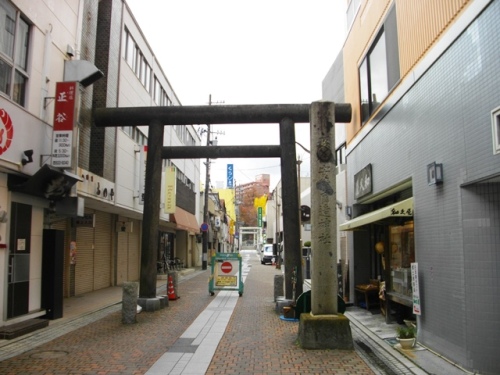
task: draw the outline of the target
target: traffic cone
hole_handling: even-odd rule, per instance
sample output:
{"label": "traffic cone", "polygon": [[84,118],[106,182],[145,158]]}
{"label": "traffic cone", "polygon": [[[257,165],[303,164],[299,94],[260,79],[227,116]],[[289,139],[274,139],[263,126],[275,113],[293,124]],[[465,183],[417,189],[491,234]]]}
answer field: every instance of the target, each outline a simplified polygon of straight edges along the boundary
{"label": "traffic cone", "polygon": [[174,286],[173,284],[173,280],[171,275],[169,275],[168,278],[168,287],[167,291],[168,299],[171,300],[175,300],[178,298],[175,292]]}

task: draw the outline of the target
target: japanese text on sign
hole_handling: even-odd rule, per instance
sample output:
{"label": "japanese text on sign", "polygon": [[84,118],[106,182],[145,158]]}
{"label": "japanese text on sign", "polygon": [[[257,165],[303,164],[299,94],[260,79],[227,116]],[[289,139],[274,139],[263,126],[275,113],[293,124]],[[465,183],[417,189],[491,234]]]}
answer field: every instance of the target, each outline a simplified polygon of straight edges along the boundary
{"label": "japanese text on sign", "polygon": [[218,286],[237,286],[237,276],[217,276],[215,285]]}
{"label": "japanese text on sign", "polygon": [[52,165],[57,167],[70,168],[72,160],[73,130],[75,125],[76,107],[78,103],[78,82],[56,82],[56,90],[54,114],[52,150]]}

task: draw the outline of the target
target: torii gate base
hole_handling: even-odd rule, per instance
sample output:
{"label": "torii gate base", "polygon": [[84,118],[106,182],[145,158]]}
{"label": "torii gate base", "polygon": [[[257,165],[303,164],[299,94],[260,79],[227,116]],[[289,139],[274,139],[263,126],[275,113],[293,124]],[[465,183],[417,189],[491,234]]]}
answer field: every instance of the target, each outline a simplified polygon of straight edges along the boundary
{"label": "torii gate base", "polygon": [[342,314],[336,315],[326,315],[314,316],[309,313],[301,313],[300,318],[298,340],[300,347],[304,349],[329,349],[354,350],[351,330],[348,318]]}

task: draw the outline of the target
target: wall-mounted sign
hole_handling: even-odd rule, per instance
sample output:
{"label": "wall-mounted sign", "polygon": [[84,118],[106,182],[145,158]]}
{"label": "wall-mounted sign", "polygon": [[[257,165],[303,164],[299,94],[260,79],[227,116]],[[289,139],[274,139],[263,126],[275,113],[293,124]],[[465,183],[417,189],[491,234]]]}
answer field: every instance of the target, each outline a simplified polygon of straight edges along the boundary
{"label": "wall-mounted sign", "polygon": [[0,109],[0,155],[1,155],[8,150],[13,140],[14,130],[12,121],[8,113],[4,109]]}
{"label": "wall-mounted sign", "polygon": [[258,227],[262,227],[263,223],[262,222],[262,217],[263,213],[262,215],[263,210],[262,207],[258,207],[257,210],[257,225]]}
{"label": "wall-mounted sign", "polygon": [[139,204],[142,205],[144,204],[145,185],[146,171],[147,156],[148,148],[148,147],[149,146],[145,145],[140,147],[140,157],[139,178]]}
{"label": "wall-mounted sign", "polygon": [[57,82],[56,87],[53,130],[52,151],[52,166],[63,168],[72,168],[72,159],[73,133],[76,118],[79,92],[78,86],[78,82]]}
{"label": "wall-mounted sign", "polygon": [[227,188],[233,188],[234,172],[234,165],[232,164],[227,164]]}
{"label": "wall-mounted sign", "polygon": [[26,251],[26,239],[22,239],[21,238],[17,239],[17,246],[16,250],[19,251]]}
{"label": "wall-mounted sign", "polygon": [[372,168],[371,164],[369,164],[361,170],[355,174],[354,179],[354,192],[355,200],[369,194],[372,192]]}
{"label": "wall-mounted sign", "polygon": [[165,213],[174,214],[176,210],[176,185],[177,177],[176,179],[177,171],[176,166],[166,167],[165,174],[165,204],[164,211]]}
{"label": "wall-mounted sign", "polygon": [[421,315],[421,309],[420,300],[419,289],[418,268],[418,263],[411,263],[411,273],[412,291],[413,309],[413,313],[416,315]]}
{"label": "wall-mounted sign", "polygon": [[71,241],[70,244],[70,264],[76,264],[77,254],[77,250],[76,241]]}
{"label": "wall-mounted sign", "polygon": [[82,217],[77,217],[73,220],[75,220],[75,225],[78,227],[91,227],[91,228],[95,227],[95,214],[86,214]]}

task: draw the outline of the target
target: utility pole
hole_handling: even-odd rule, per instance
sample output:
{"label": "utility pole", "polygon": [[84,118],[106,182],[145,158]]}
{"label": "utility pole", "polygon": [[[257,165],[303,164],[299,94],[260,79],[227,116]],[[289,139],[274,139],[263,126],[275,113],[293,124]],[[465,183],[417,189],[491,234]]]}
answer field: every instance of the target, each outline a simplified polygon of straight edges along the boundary
{"label": "utility pole", "polygon": [[[204,223],[208,224],[208,229],[203,232],[202,254],[202,270],[207,270],[208,245],[208,232],[210,228],[209,222],[208,201],[210,177],[210,160],[207,156],[206,161],[206,177],[205,181],[204,202],[204,212],[203,217]],[[210,124],[207,124],[207,140],[206,147],[210,146]],[[209,107],[211,104],[211,93],[209,96]]]}
{"label": "utility pole", "polygon": [[[206,161],[206,177],[205,181],[204,202],[204,210],[203,217],[204,223],[208,224],[208,229],[202,233],[202,270],[206,270],[208,262],[208,235],[211,228],[209,216],[208,205],[209,194],[210,188],[210,160],[207,156]],[[211,129],[210,124],[207,124],[207,141],[206,146],[209,147],[212,143],[210,139]],[[209,101],[208,105],[211,106],[212,104],[211,93],[209,96]],[[222,102],[215,102],[218,103],[224,103]]]}

